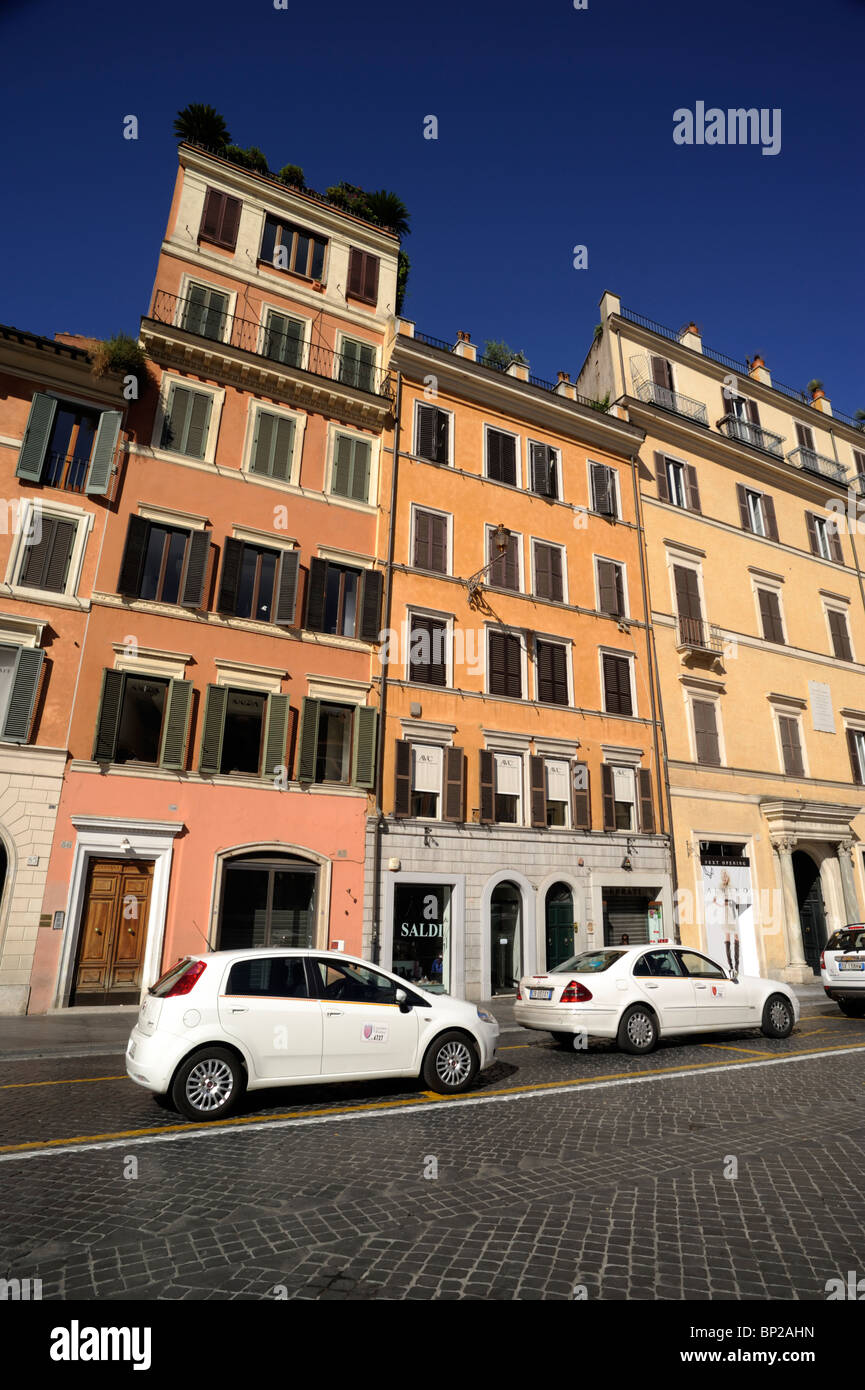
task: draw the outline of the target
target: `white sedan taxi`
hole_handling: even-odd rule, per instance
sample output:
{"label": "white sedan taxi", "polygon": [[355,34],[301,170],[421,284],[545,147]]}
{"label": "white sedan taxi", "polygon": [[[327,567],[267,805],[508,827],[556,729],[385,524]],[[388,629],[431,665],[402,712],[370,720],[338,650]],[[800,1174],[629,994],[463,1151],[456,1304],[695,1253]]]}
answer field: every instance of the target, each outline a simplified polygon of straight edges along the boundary
{"label": "white sedan taxi", "polygon": [[578,1046],[585,1035],[617,1040],[619,1048],[630,1053],[650,1053],[661,1036],[704,1033],[758,1027],[767,1037],[786,1038],[799,1020],[799,1003],[794,991],[782,982],[729,972],[701,952],[667,942],[636,947],[603,947],[576,955],[544,975],[522,977],[519,983],[514,1010],[515,1020],[524,1027],[550,1032],[563,1046]]}

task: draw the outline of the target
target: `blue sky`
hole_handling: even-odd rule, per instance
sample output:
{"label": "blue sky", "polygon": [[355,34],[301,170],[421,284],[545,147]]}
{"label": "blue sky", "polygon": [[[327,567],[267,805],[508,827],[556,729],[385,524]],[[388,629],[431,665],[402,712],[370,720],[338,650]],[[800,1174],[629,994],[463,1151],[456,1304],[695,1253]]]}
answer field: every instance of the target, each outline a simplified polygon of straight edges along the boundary
{"label": "blue sky", "polygon": [[[761,351],[776,378],[798,387],[819,376],[837,409],[865,409],[861,59],[865,45],[865,0],[710,5],[701,0],[592,0],[579,12],[570,0],[451,0],[326,4],[275,10],[272,0],[151,0],[142,8],[100,0],[7,0],[0,14],[0,40],[7,59],[0,96],[6,193],[0,231],[4,286],[0,321],[49,335],[62,330],[105,336],[135,329],[148,300],[174,179],[173,115],[189,101],[209,102],[223,112],[236,142],[261,146],[274,169],[292,161],[319,190],[339,180],[398,191],[412,214],[412,272],[405,312],[425,331],[450,340],[462,328],[478,343],[495,336],[524,351],[541,377],[580,368],[605,287],[620,293],[624,304],[674,328],[694,317],[709,345],[738,357]],[[700,101],[708,106],[781,108],[782,151],[771,158],[755,147],[676,146],[672,112]],[[126,114],[139,116],[139,140],[121,138]],[[423,119],[438,116],[439,140],[423,140]],[[572,247],[588,247],[588,269],[572,268]]]}

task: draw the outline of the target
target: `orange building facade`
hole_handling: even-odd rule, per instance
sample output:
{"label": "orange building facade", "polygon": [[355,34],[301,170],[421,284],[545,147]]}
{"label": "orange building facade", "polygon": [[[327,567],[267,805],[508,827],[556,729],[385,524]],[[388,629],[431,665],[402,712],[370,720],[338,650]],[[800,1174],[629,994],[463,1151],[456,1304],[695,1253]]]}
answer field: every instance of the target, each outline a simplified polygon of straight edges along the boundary
{"label": "orange building facade", "polygon": [[375,773],[378,720],[371,662],[381,623],[383,569],[375,563],[382,430],[392,406],[384,343],[395,303],[398,239],[318,199],[184,145],[150,305],[139,334],[149,359],[139,397],[129,405],[127,441],[111,478],[111,517],[90,574],[81,672],[69,721],[67,765],[46,879],[28,1008],[134,1002],[163,969],[185,953],[230,946],[315,945],[360,950],[365,827]]}

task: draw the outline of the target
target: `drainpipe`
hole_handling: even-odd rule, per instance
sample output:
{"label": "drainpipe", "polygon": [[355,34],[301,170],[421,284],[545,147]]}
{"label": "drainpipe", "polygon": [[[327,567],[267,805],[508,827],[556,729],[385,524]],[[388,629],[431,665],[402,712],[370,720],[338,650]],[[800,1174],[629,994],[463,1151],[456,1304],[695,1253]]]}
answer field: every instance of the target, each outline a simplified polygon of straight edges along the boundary
{"label": "drainpipe", "polygon": [[[652,713],[653,738],[659,806],[666,804],[670,846],[672,887],[675,901],[678,888],[677,863],[674,836],[666,734],[663,718],[662,700],[659,681],[656,689],[655,672],[658,668],[654,629],[650,610],[644,548],[644,528],[640,494],[637,479],[638,458],[635,453],[631,458],[635,506],[638,523],[638,538],[642,595],[646,624],[650,698]],[[663,749],[663,759],[659,745],[659,726]]]}
{"label": "drainpipe", "polygon": [[[390,659],[390,645],[388,641],[380,680],[379,729],[376,763],[375,792],[375,828],[374,835],[371,954],[374,962],[379,963],[381,944],[379,920],[380,906],[381,843],[384,818],[382,807],[382,780],[385,743],[387,682]],[[402,375],[398,370],[395,403],[388,547],[385,576],[384,629],[389,633],[391,624],[397,485],[401,415]]]}

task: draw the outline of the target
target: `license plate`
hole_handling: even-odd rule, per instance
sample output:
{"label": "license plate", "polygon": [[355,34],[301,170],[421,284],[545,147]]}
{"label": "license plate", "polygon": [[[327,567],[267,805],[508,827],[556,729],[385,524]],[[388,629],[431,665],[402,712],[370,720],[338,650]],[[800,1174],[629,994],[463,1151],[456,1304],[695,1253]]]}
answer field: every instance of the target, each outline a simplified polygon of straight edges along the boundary
{"label": "license plate", "polygon": [[841,970],[846,970],[861,971],[865,970],[865,962],[853,961],[841,961],[839,964]]}
{"label": "license plate", "polygon": [[549,1000],[552,996],[552,989],[532,989],[530,992],[530,999]]}

